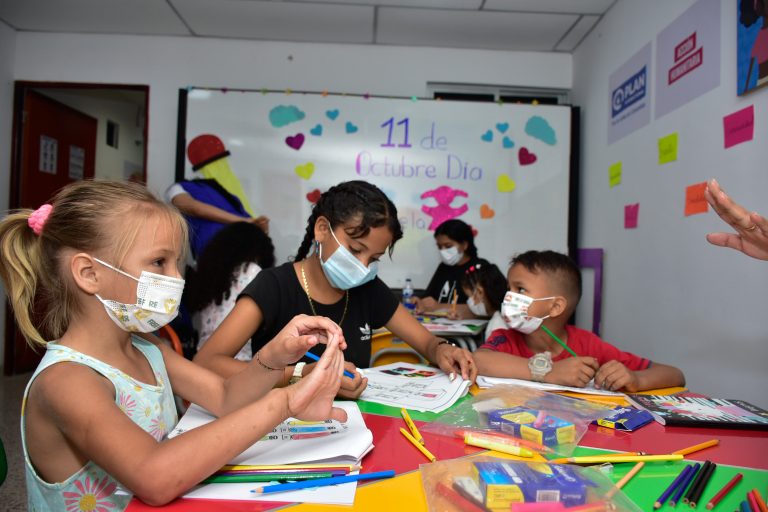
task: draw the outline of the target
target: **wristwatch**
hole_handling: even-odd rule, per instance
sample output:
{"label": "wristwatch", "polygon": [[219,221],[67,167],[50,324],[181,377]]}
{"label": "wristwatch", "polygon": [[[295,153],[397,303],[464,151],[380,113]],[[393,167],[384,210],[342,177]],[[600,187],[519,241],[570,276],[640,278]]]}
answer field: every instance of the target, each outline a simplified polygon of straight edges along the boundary
{"label": "wristwatch", "polygon": [[553,366],[551,354],[548,350],[547,351],[533,355],[528,361],[528,365],[533,381],[542,382],[545,376],[552,370]]}
{"label": "wristwatch", "polygon": [[306,364],[305,362],[300,362],[295,365],[292,376],[289,383],[294,384],[298,382],[303,376],[303,369]]}

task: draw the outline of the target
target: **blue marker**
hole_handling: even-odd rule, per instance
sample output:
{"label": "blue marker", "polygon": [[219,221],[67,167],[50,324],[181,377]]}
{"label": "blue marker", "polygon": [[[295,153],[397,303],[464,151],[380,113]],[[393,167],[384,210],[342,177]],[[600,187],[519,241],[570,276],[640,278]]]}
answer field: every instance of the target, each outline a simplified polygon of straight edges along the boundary
{"label": "blue marker", "polygon": [[[311,352],[308,352],[304,355],[307,357],[314,360],[315,361],[319,361],[320,357],[315,354]],[[345,376],[351,379],[354,379],[354,374],[346,370],[344,370],[344,376]]]}

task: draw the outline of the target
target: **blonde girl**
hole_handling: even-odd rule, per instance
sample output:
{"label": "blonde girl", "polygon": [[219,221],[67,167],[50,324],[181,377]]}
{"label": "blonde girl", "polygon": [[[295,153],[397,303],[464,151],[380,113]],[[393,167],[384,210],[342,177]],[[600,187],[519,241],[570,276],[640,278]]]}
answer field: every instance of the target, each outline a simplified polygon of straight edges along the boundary
{"label": "blonde girl", "polygon": [[[184,282],[177,269],[187,240],[184,219],[171,207],[164,204],[138,184],[86,181],[66,185],[49,205],[8,215],[0,223],[0,273],[21,331],[32,346],[46,350],[43,359],[26,388],[21,421],[29,510],[123,510],[134,495],[152,505],[167,503],[225,464],[289,416],[311,419],[346,419],[343,411],[332,408],[332,400],[339,389],[345,343],[340,328],[328,319],[304,316],[293,318],[240,372],[226,380],[189,362],[147,333],[167,323],[175,316]],[[170,440],[165,437],[177,422],[173,393],[202,406],[219,416],[218,420]],[[296,385],[272,390],[284,367],[295,362],[307,350],[319,342],[327,343],[327,349],[313,374]],[[41,329],[33,322],[33,305],[44,309]]]}

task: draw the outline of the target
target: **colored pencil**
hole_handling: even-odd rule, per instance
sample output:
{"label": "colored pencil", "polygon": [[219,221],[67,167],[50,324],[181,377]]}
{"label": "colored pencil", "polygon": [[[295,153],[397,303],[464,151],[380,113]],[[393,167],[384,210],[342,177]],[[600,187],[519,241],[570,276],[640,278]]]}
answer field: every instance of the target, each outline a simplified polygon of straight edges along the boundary
{"label": "colored pencil", "polygon": [[456,491],[441,482],[438,482],[435,488],[436,492],[445,498],[450,503],[458,507],[460,510],[470,512],[485,512],[485,510],[463,496]]}
{"label": "colored pencil", "polygon": [[405,408],[401,408],[401,414],[405,422],[413,436],[420,444],[424,445],[425,443],[423,437],[420,433],[415,424],[411,419],[409,414]]}
{"label": "colored pencil", "polygon": [[432,462],[434,462],[438,459],[423,445],[416,440],[408,431],[401,427],[400,430],[401,434],[406,437],[407,440]]}
{"label": "colored pencil", "polygon": [[689,474],[693,467],[692,465],[686,465],[685,467],[656,501],[654,504],[654,509],[660,509],[666,501],[674,492],[678,487],[685,479],[688,474]]}
{"label": "colored pencil", "polygon": [[[305,355],[307,357],[314,360],[315,361],[319,361],[320,357],[313,353],[308,351]],[[354,379],[355,375],[350,372],[346,370],[344,370],[343,374],[347,377],[353,379]]]}
{"label": "colored pencil", "polygon": [[567,351],[574,357],[579,357],[570,347],[568,347],[566,343],[561,340],[545,326],[541,324],[541,328],[553,339],[558,343]]}
{"label": "colored pencil", "polygon": [[454,287],[452,302],[451,303],[451,311],[454,315],[456,312],[458,298],[457,291]]}
{"label": "colored pencil", "polygon": [[680,485],[670,500],[669,505],[673,507],[680,501],[683,495],[686,491],[686,489],[693,480],[697,474],[700,469],[700,463],[695,463],[690,472],[680,484]]}
{"label": "colored pencil", "polygon": [[304,470],[310,470],[319,471],[323,470],[344,469],[348,471],[359,471],[363,467],[359,465],[339,464],[291,464],[287,465],[224,465],[221,470],[247,470],[251,471],[260,470],[270,471],[283,470],[289,470],[293,471]]}
{"label": "colored pencil", "polygon": [[754,489],[747,493],[748,503],[749,501],[750,506],[755,512],[759,512],[760,510],[760,506],[758,503],[754,493]]}
{"label": "colored pencil", "polygon": [[284,480],[304,480],[324,478],[329,478],[335,476],[345,476],[343,475],[335,475],[330,472],[317,472],[313,473],[291,473],[269,474],[233,475],[214,475],[205,479],[202,483],[245,483],[268,482]]}
{"label": "colored pencil", "polygon": [[719,444],[719,439],[713,439],[708,441],[701,443],[685,448],[673,452],[671,453],[678,454],[687,455]]}
{"label": "colored pencil", "polygon": [[705,462],[683,498],[683,503],[687,504],[691,502],[700,485],[708,474],[713,463],[709,460],[705,461]]}
{"label": "colored pencil", "polygon": [[748,501],[745,500],[740,503],[740,512],[754,512],[749,504]]}
{"label": "colored pencil", "polygon": [[395,476],[395,470],[384,471],[353,475],[348,475],[344,476],[296,482],[259,487],[250,491],[253,493],[262,494],[282,492],[322,486],[334,485],[371,479],[386,478],[390,478]]}
{"label": "colored pencil", "polygon": [[292,471],[288,470],[266,471],[257,470],[255,471],[240,470],[234,471],[218,471],[211,476],[236,476],[259,475],[274,475],[278,476],[283,475],[289,475],[309,473],[319,473],[317,472],[327,473],[331,476],[341,476],[349,473],[349,471],[341,469],[337,469],[333,470],[323,470],[319,471],[313,470],[304,470]]}
{"label": "colored pencil", "polygon": [[621,489],[642,469],[646,462],[641,461],[636,464],[629,472],[616,483],[614,487],[609,490],[605,495],[606,499],[610,499]]}
{"label": "colored pencil", "polygon": [[703,477],[689,503],[692,508],[696,508],[712,478],[717,467],[718,464],[712,463],[707,473]]}
{"label": "colored pencil", "polygon": [[757,488],[753,489],[753,493],[758,504],[760,512],[768,512],[768,506],[767,506],[765,501],[762,496],[759,492]]}
{"label": "colored pencil", "polygon": [[618,463],[619,462],[634,462],[669,461],[682,460],[683,456],[679,454],[649,455],[633,455],[611,454],[609,455],[582,456],[554,459],[548,462],[553,463],[595,464],[600,464],[606,462]]}
{"label": "colored pencil", "polygon": [[710,499],[706,506],[707,509],[711,510],[736,486],[743,477],[743,473],[737,473],[714,497]]}

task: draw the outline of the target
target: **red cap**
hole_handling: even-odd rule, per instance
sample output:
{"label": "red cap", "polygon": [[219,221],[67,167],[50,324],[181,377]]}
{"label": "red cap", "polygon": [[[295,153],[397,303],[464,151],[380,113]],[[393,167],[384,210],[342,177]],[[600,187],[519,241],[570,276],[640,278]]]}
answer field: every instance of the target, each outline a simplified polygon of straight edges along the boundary
{"label": "red cap", "polygon": [[190,161],[193,166],[193,170],[197,170],[212,162],[230,155],[230,151],[227,151],[222,141],[217,136],[210,134],[204,134],[196,137],[187,145],[187,155]]}

